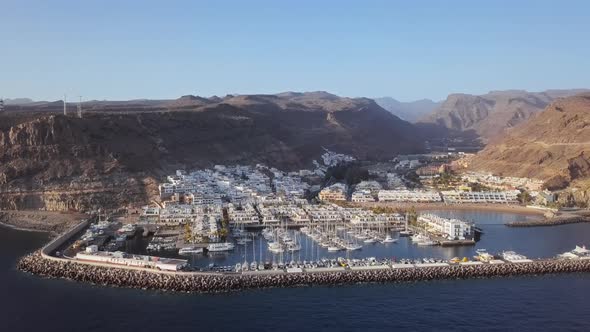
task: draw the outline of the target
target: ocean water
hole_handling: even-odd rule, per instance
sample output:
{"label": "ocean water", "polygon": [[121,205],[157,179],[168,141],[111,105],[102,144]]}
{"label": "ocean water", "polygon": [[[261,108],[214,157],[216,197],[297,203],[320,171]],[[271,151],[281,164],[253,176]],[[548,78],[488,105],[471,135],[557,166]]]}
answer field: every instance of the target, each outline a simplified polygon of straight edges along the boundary
{"label": "ocean water", "polygon": [[[0,312],[2,331],[215,331],[389,331],[398,330],[421,331],[485,330],[494,331],[590,331],[590,301],[590,274],[549,275],[551,276],[439,281],[391,284],[367,284],[329,287],[309,287],[255,290],[223,294],[180,294],[94,286],[65,280],[44,279],[18,272],[14,267],[18,257],[39,247],[49,238],[46,234],[18,231],[0,228]],[[533,257],[556,253],[572,249],[574,244],[590,243],[590,224],[567,225],[555,227],[513,229],[501,225],[501,221],[523,218],[519,215],[471,212],[455,212],[455,216],[474,219],[485,230],[479,245],[488,249],[513,249]],[[394,248],[373,250],[390,250],[401,257],[420,249],[400,243]],[[431,257],[445,253],[446,248],[426,248]]]}

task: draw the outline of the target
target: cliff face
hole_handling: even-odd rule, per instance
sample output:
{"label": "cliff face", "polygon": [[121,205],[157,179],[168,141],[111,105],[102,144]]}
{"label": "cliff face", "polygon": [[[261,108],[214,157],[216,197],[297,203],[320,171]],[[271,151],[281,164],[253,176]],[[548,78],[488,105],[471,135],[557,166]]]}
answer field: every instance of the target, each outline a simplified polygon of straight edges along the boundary
{"label": "cliff face", "polygon": [[[527,122],[509,131],[505,138],[489,145],[475,157],[471,165],[473,169],[490,171],[497,174],[538,178],[544,180],[555,189],[567,186],[576,187],[578,183],[585,182],[590,176],[590,94],[584,94],[577,96],[559,99],[548,106],[546,110],[534,116]],[[583,192],[572,196],[584,196]]]}
{"label": "cliff face", "polygon": [[586,91],[584,90],[552,90],[536,93],[519,90],[511,90],[507,91],[496,91],[480,96],[465,94],[451,94],[435,112],[423,118],[421,122],[438,124],[446,128],[459,131],[466,131],[473,130],[481,137],[484,142],[492,141],[502,135],[507,128],[512,128],[525,121],[535,114],[540,112],[550,103],[557,98],[570,96]]}
{"label": "cliff face", "polygon": [[422,151],[422,142],[412,126],[390,114],[368,99],[349,99],[326,94],[313,96],[297,94],[293,96],[249,96],[227,97],[220,101],[203,103],[188,109],[187,103],[180,103],[179,109],[163,109],[150,105],[149,112],[130,111],[124,112],[119,104],[113,113],[99,105],[100,111],[87,112],[82,119],[55,114],[9,113],[0,116],[0,207],[13,209],[38,208],[53,210],[83,210],[100,207],[113,208],[130,204],[147,202],[157,193],[156,180],[177,168],[209,167],[215,164],[252,164],[261,163],[287,170],[298,169],[309,166],[312,160],[318,158],[323,147],[369,159],[387,159],[396,154]]}

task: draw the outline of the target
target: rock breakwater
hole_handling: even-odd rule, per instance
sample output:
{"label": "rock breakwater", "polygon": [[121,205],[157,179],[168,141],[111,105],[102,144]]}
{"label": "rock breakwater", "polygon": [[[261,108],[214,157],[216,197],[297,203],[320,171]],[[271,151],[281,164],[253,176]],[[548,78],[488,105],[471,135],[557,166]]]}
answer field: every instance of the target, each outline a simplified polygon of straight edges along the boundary
{"label": "rock breakwater", "polygon": [[134,270],[112,267],[89,265],[67,260],[53,260],[44,258],[37,252],[22,258],[18,263],[17,269],[48,278],[61,278],[101,285],[156,290],[196,293],[212,293],[261,288],[348,284],[378,282],[408,282],[447,279],[484,278],[510,276],[554,274],[559,273],[590,272],[590,260],[542,260],[524,263],[487,264],[463,266],[457,265],[430,267],[395,268],[379,270],[320,272],[264,274],[256,275],[201,273],[178,272],[173,274],[144,270]]}
{"label": "rock breakwater", "polygon": [[566,217],[561,217],[547,218],[535,220],[525,221],[512,222],[506,223],[506,226],[513,227],[526,227],[549,226],[555,226],[569,224],[589,222],[590,221],[590,217],[586,216],[568,216]]}

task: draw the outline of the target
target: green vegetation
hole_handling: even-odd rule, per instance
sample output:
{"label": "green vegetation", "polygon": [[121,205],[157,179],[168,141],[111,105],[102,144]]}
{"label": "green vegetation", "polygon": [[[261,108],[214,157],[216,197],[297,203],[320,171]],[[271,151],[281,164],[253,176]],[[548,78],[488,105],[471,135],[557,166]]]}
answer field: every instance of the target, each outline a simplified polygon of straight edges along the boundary
{"label": "green vegetation", "polygon": [[376,214],[389,214],[394,213],[403,214],[404,212],[404,210],[400,208],[389,207],[385,206],[377,206],[371,208],[371,211]]}
{"label": "green vegetation", "polygon": [[417,226],[418,224],[418,215],[416,210],[414,206],[412,206],[407,212],[408,224],[412,225],[413,226]]}
{"label": "green vegetation", "polygon": [[454,174],[450,172],[444,172],[439,175],[439,177],[434,178],[433,181],[433,186],[438,189],[444,189],[455,186],[456,185],[460,182],[460,178]]}
{"label": "green vegetation", "polygon": [[473,182],[468,184],[471,189],[471,191],[478,192],[492,191],[492,188],[489,187],[477,182]]}
{"label": "green vegetation", "polygon": [[532,196],[526,191],[524,191],[517,195],[517,197],[518,201],[522,204],[529,204],[531,201],[532,203]]}

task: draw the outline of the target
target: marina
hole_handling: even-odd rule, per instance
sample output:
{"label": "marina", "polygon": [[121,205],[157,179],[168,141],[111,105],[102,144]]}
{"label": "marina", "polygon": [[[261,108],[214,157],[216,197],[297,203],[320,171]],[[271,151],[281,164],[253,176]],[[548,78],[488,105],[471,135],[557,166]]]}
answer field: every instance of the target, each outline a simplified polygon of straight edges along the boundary
{"label": "marina", "polygon": [[[78,234],[86,234],[83,224],[55,240],[38,252],[24,257],[18,264],[19,269],[48,277],[62,277],[108,285],[189,292],[219,292],[252,288],[285,287],[300,285],[318,285],[367,282],[397,282],[439,279],[457,279],[502,276],[551,274],[590,271],[590,259],[580,241],[578,246],[571,245],[567,250],[572,254],[576,252],[576,258],[562,256],[552,248],[546,248],[555,252],[550,255],[530,257],[525,251],[516,250],[504,245],[503,250],[496,250],[492,245],[490,252],[482,248],[460,247],[420,246],[414,244],[411,237],[395,237],[399,242],[364,244],[361,250],[330,252],[329,247],[323,247],[305,233],[314,234],[312,230],[287,230],[279,227],[265,233],[268,241],[262,233],[255,236],[237,231],[244,238],[251,238],[242,245],[219,243],[222,248],[234,246],[233,251],[192,253],[184,261],[173,258],[163,258],[184,265],[177,268],[164,269],[150,266],[113,265],[100,259],[93,261],[86,256],[82,260],[50,256]],[[485,223],[480,224],[487,236],[497,226],[510,233],[514,228],[493,224],[493,218],[486,227]],[[327,234],[347,234],[347,229],[326,229]],[[274,254],[271,250],[273,243],[279,243],[280,250]],[[302,247],[298,250],[286,250],[290,245]],[[582,233],[571,240],[586,239]],[[94,252],[97,257],[112,255]],[[152,256],[151,261],[164,260]],[[131,253],[131,257],[143,257]],[[324,234],[322,229],[316,234]],[[404,248],[406,254],[400,254]],[[389,253],[379,255],[372,253]]]}

